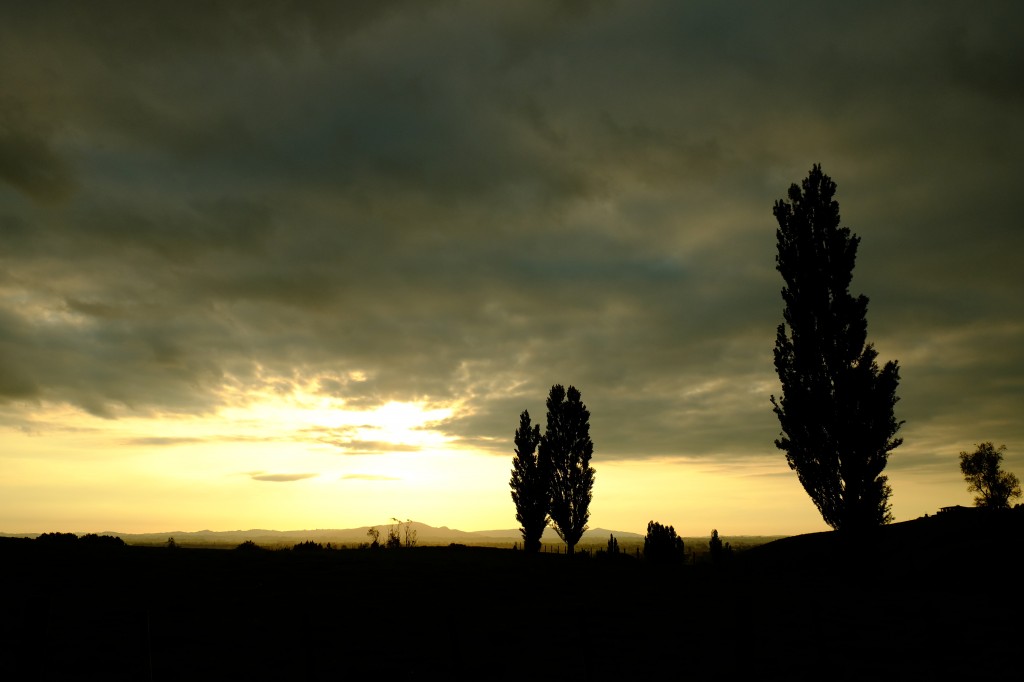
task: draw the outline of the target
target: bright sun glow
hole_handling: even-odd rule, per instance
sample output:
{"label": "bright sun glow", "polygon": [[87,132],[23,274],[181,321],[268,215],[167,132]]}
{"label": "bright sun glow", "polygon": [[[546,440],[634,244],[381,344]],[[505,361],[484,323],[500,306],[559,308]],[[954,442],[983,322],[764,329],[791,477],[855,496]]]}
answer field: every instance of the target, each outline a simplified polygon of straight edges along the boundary
{"label": "bright sun glow", "polygon": [[[481,507],[474,486],[493,477],[504,486],[506,462],[502,459],[494,474],[482,475],[478,463],[489,471],[498,459],[467,450],[443,430],[444,422],[459,414],[462,405],[393,401],[360,410],[319,389],[319,380],[303,383],[263,377],[262,387],[251,391],[237,383],[221,395],[225,407],[207,415],[139,415],[123,411],[114,419],[103,419],[62,404],[42,402],[33,409],[32,427],[11,435],[10,446],[21,455],[4,457],[5,485],[0,514],[11,524],[23,519],[77,518],[75,530],[117,529],[130,532],[127,519],[143,524],[134,529],[183,526],[232,528],[257,526],[294,528],[357,525],[398,516],[452,523],[432,510]],[[165,521],[152,516],[156,508],[175,510]],[[363,382],[366,376],[352,372],[345,380]],[[31,482],[48,480],[45,492]]]}
{"label": "bright sun glow", "polygon": [[[300,385],[291,384],[288,391],[281,391],[278,384],[272,389],[240,392],[225,392],[224,398],[231,407],[222,408],[217,415],[220,424],[226,422],[248,431],[255,431],[278,437],[287,432],[300,441],[318,441],[354,454],[364,454],[367,448],[382,452],[446,448],[452,439],[439,431],[437,427],[456,413],[458,404],[440,405],[423,402],[405,402],[391,401],[371,409],[357,409],[348,406],[344,400],[319,391],[322,379],[315,379]],[[367,380],[363,372],[351,372],[344,378],[345,382],[361,382]]]}

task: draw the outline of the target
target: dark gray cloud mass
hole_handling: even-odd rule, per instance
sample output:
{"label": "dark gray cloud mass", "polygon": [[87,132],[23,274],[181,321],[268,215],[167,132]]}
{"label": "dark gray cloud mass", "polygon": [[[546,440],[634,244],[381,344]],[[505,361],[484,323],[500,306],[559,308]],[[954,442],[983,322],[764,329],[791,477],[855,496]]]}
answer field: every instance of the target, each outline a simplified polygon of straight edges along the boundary
{"label": "dark gray cloud mass", "polygon": [[[463,401],[468,410],[440,427],[463,442],[506,452],[522,408],[542,419],[546,390],[556,381],[581,388],[600,456],[782,456],[771,446],[778,429],[767,398],[778,390],[770,352],[781,313],[771,204],[818,161],[837,183],[844,221],[863,238],[853,288],[870,296],[869,333],[884,359],[900,359],[903,433],[919,455],[891,466],[928,466],[928,453],[992,439],[1024,452],[1024,302],[1024,239],[1017,199],[1024,174],[1024,48],[1017,31],[1024,14],[1016,3],[818,3],[540,2],[489,3],[17,3],[0,9],[0,395],[11,411],[40,400],[66,402],[98,415],[210,412],[222,404],[224,386],[280,390],[319,379],[320,390],[366,408],[391,400]],[[369,452],[377,445],[357,442],[348,451]]]}

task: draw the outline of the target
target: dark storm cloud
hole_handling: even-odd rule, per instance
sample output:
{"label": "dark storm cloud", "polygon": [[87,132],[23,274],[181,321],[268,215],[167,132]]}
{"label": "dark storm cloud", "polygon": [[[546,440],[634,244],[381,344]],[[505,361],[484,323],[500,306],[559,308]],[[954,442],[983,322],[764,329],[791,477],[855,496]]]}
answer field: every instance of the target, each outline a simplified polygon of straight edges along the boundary
{"label": "dark storm cloud", "polygon": [[72,189],[71,171],[66,162],[55,154],[45,139],[32,131],[18,130],[0,122],[0,180],[8,183],[39,202],[57,201],[66,197]]}
{"label": "dark storm cloud", "polygon": [[[97,415],[210,411],[222,404],[225,386],[287,392],[310,384],[365,409],[391,400],[462,401],[466,409],[441,427],[460,442],[506,454],[522,408],[543,424],[545,393],[554,382],[579,386],[591,411],[595,443],[602,457],[778,455],[768,395],[778,391],[770,352],[781,313],[771,206],[818,161],[837,182],[844,219],[863,239],[853,288],[870,296],[869,331],[883,358],[901,359],[906,443],[965,439],[972,423],[986,426],[977,439],[1020,439],[1022,278],[1016,259],[1024,248],[1015,202],[1022,174],[1024,50],[1012,29],[1022,14],[1014,4],[919,4],[721,3],[395,3],[203,3],[145,7],[98,3],[35,3],[4,7],[0,30],[0,400],[64,400]],[[377,451],[344,433],[326,439],[351,453]]]}

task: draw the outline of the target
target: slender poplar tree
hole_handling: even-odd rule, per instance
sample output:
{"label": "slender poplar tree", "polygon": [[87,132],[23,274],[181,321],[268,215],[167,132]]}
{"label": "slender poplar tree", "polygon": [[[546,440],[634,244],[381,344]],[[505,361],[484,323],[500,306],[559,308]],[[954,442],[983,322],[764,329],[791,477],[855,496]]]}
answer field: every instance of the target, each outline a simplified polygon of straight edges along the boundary
{"label": "slender poplar tree", "polygon": [[520,424],[514,435],[515,451],[510,481],[511,495],[516,508],[516,519],[520,523],[525,552],[537,552],[541,546],[541,538],[548,521],[550,467],[536,456],[537,447],[541,439],[538,425],[531,426],[531,419],[528,411],[524,410],[520,417]]}
{"label": "slender poplar tree", "polygon": [[568,554],[573,554],[575,548],[587,526],[595,472],[590,463],[594,447],[589,434],[589,412],[581,400],[581,394],[573,385],[567,389],[557,384],[551,387],[547,402],[547,423],[545,432],[540,441],[539,458],[551,464],[549,513],[554,527],[559,536],[566,544]]}
{"label": "slender poplar tree", "polygon": [[840,223],[839,204],[833,199],[837,185],[815,164],[801,186],[791,185],[787,201],[776,201],[773,212],[778,224],[777,269],[783,277],[784,323],[778,326],[773,360],[783,389],[781,399],[770,398],[783,431],[775,442],[828,525],[836,529],[861,529],[891,522],[890,487],[882,474],[890,452],[903,442],[894,436],[902,423],[893,417],[899,376],[897,362],[889,361],[880,370],[875,349],[866,342],[868,297],[850,295],[849,288],[860,239]]}

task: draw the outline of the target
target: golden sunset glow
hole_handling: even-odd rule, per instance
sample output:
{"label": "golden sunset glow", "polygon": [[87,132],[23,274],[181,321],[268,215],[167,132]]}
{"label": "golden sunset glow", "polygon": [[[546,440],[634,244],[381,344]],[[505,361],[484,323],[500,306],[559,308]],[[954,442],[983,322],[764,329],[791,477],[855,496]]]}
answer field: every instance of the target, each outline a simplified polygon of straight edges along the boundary
{"label": "golden sunset glow", "polygon": [[788,534],[827,529],[775,442],[781,430],[769,399],[781,391],[772,351],[783,312],[773,204],[817,162],[836,181],[843,220],[861,239],[851,293],[868,297],[869,342],[901,367],[895,412],[903,441],[886,464],[896,521],[971,502],[957,464],[958,453],[984,440],[1006,445],[1006,470],[1024,472],[1024,336],[1021,269],[1019,103],[1015,9],[879,13],[841,4],[796,17],[759,2],[732,8],[657,0],[646,3],[343,3],[270,9],[261,4],[127,5],[116,13],[23,2],[0,7],[0,519],[0,533],[351,528],[402,518],[468,531],[517,527],[509,485],[515,430],[523,410],[544,430],[548,390],[556,383],[578,388],[591,415],[595,480],[589,526],[641,534],[652,519],[688,534]]}
{"label": "golden sunset glow", "polygon": [[[117,529],[127,533],[179,529],[307,528],[328,527],[334,518],[351,519],[353,525],[381,523],[398,516],[472,531],[509,527],[509,456],[462,446],[434,428],[457,413],[457,408],[393,402],[374,410],[345,409],[340,401],[301,391],[287,396],[255,394],[242,406],[226,408],[214,415],[134,417],[106,420],[63,406],[42,406],[34,412],[34,431],[8,435],[7,448],[23,454],[7,460],[5,516],[25,532],[40,532],[66,518],[77,518],[76,531]],[[648,520],[678,518],[683,532],[699,536],[713,527],[738,527],[750,534],[781,534],[787,529],[820,530],[820,519],[804,502],[799,485],[783,463],[758,460],[717,465],[675,458],[656,458],[645,461],[598,461],[592,527],[644,528]],[[902,504],[919,504],[923,514],[936,488],[924,482],[908,482]]]}

